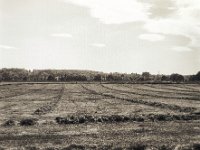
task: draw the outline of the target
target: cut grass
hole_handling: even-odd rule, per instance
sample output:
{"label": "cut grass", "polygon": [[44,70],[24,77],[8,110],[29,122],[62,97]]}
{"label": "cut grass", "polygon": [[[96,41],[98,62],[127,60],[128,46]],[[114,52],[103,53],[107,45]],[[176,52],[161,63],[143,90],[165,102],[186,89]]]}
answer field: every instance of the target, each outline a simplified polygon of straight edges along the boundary
{"label": "cut grass", "polygon": [[58,124],[74,124],[91,123],[99,123],[97,122],[104,123],[110,123],[127,122],[138,122],[151,121],[155,122],[156,121],[183,121],[196,120],[200,120],[200,116],[194,115],[175,115],[157,114],[151,114],[147,115],[143,115],[137,116],[138,115],[130,116],[115,115],[107,116],[89,116],[91,115],[74,116],[60,117],[56,117],[55,119]]}
{"label": "cut grass", "polygon": [[54,110],[57,104],[58,104],[62,97],[64,92],[64,86],[62,86],[62,87],[57,97],[56,97],[49,103],[47,103],[41,107],[35,110],[34,114],[37,115],[43,115],[48,113]]}
{"label": "cut grass", "polygon": [[122,97],[124,98],[114,95],[116,93],[103,93],[97,92],[94,90],[90,89],[85,86],[82,85],[83,88],[94,94],[100,95],[111,98],[115,99],[119,99],[124,101],[125,100],[129,102],[140,104],[148,105],[149,106],[156,107],[164,109],[168,109],[170,110],[182,112],[187,112],[185,113],[196,111],[196,108],[192,107],[183,107],[176,105],[169,104],[157,102],[147,101],[139,99],[134,99],[128,98]]}

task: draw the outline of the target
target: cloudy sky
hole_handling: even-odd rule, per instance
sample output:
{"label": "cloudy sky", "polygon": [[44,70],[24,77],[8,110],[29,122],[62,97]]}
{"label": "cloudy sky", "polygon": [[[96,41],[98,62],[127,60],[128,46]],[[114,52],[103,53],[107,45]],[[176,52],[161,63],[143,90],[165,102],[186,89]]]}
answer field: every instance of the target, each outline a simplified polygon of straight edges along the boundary
{"label": "cloudy sky", "polygon": [[185,74],[193,74],[200,70],[200,0],[105,0],[0,0],[0,68],[9,67],[15,67],[31,69],[53,68],[58,69],[80,69],[95,70],[107,72],[135,72],[140,73],[144,71],[148,71],[152,73],[160,73],[169,74],[175,72]]}

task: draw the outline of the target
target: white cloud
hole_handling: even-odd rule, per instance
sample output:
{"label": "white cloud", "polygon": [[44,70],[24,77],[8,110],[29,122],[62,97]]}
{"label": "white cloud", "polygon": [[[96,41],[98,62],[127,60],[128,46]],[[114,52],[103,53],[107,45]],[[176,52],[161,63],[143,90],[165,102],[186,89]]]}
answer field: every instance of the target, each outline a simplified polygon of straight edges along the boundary
{"label": "white cloud", "polygon": [[166,6],[168,10],[168,6],[162,5],[160,7],[161,3],[156,3],[156,1],[153,1],[150,3],[144,1],[132,0],[63,0],[63,1],[88,8],[89,8],[91,16],[99,19],[102,23],[107,24],[120,24],[132,22],[140,21],[144,22],[144,28],[149,32],[153,34],[160,34],[181,35],[190,38],[191,42],[188,46],[191,47],[200,47],[199,43],[200,35],[200,0],[194,0],[190,1],[188,0],[175,0],[171,1],[173,8],[173,14],[166,17],[161,17],[158,19],[151,17],[151,9],[154,5],[158,5],[158,9],[159,8],[165,9]]}
{"label": "white cloud", "polygon": [[139,34],[139,39],[151,41],[151,42],[160,41],[164,40],[166,38],[162,35],[158,34],[141,34],[140,36]]}
{"label": "white cloud", "polygon": [[106,47],[106,45],[102,43],[93,43],[89,45],[100,48]]}
{"label": "white cloud", "polygon": [[118,24],[130,22],[139,21],[143,21],[147,19],[149,14],[148,11],[148,10],[150,6],[149,4],[145,4],[136,0],[64,0],[65,2],[69,2],[74,4],[86,7],[90,9],[91,16],[96,17],[94,18],[99,18],[100,21],[106,24]]}
{"label": "white cloud", "polygon": [[176,12],[171,16],[167,18],[160,18],[159,20],[153,19],[148,19],[145,24],[144,27],[147,31],[154,33],[168,34],[173,35],[181,35],[190,38],[191,42],[188,46],[189,47],[200,47],[199,42],[198,42],[200,38],[200,13],[199,15],[200,9],[200,1],[198,0],[194,0],[190,1],[186,0],[177,0],[173,2],[177,3],[176,4]]}
{"label": "white cloud", "polygon": [[6,45],[0,45],[0,49],[16,49],[18,48],[14,47]]}
{"label": "white cloud", "polygon": [[192,51],[192,49],[187,47],[186,47],[176,46],[178,47],[173,47],[172,49],[173,51],[182,52],[187,52]]}
{"label": "white cloud", "polygon": [[72,35],[68,33],[57,33],[55,34],[51,34],[51,36],[56,37],[61,37],[68,38],[72,38]]}

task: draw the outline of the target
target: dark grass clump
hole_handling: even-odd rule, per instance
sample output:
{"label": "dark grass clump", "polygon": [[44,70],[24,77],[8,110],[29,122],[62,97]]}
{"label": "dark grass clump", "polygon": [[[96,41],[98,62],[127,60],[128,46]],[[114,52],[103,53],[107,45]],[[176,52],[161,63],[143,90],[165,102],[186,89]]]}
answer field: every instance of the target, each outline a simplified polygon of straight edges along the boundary
{"label": "dark grass clump", "polygon": [[127,149],[128,150],[144,150],[148,147],[146,145],[142,144],[134,144],[130,145]]}
{"label": "dark grass clump", "polygon": [[36,110],[35,110],[34,114],[39,115],[43,115],[49,112],[53,109],[54,103],[50,103],[46,105],[41,107]]}
{"label": "dark grass clump", "polygon": [[107,116],[102,116],[101,118],[103,122],[111,122],[113,120]]}
{"label": "dark grass clump", "polygon": [[45,148],[45,150],[59,150],[59,148],[51,147],[47,147],[49,148]]}
{"label": "dark grass clump", "polygon": [[125,150],[121,147],[115,147],[117,148],[113,148],[113,150]]}
{"label": "dark grass clump", "polygon": [[200,115],[200,111],[195,111],[190,114],[199,115]]}
{"label": "dark grass clump", "polygon": [[70,116],[65,118],[68,120],[68,123],[73,124],[79,123],[78,122],[78,118],[75,116]]}
{"label": "dark grass clump", "polygon": [[20,125],[23,126],[32,126],[36,124],[37,122],[37,120],[33,118],[29,118],[27,119],[23,119],[20,121]]}
{"label": "dark grass clump", "polygon": [[92,123],[116,123],[121,122],[134,121],[143,122],[144,120],[144,118],[139,116],[135,117],[125,116],[119,115],[103,116],[94,116],[86,115],[82,115],[80,116],[74,116],[60,117],[56,117],[55,120],[58,124],[75,124]]}
{"label": "dark grass clump", "polygon": [[155,116],[156,118],[155,119],[159,121],[166,121],[166,117],[167,119],[166,115],[163,115],[162,114]]}
{"label": "dark grass clump", "polygon": [[80,116],[77,118],[77,122],[81,124],[86,122],[87,121],[85,116]]}
{"label": "dark grass clump", "polygon": [[86,115],[85,117],[87,121],[87,122],[91,122],[92,123],[96,121],[96,118],[94,116]]}
{"label": "dark grass clump", "polygon": [[40,148],[33,146],[29,146],[24,148],[26,149],[24,150],[39,150]]}
{"label": "dark grass clump", "polygon": [[[176,120],[176,118],[174,116],[166,114],[151,114],[147,116],[149,120],[154,121],[152,122],[157,121],[169,121]],[[181,117],[177,116],[177,119],[180,120],[181,120]]]}
{"label": "dark grass clump", "polygon": [[64,118],[60,117],[56,117],[56,119],[55,119],[58,124],[67,124],[66,120]]}
{"label": "dark grass clump", "polygon": [[130,120],[130,117],[126,116],[124,116],[124,122],[126,122]]}
{"label": "dark grass clump", "polygon": [[160,150],[171,150],[173,149],[168,146],[164,145],[161,146],[157,149]]}
{"label": "dark grass clump", "polygon": [[178,120],[176,121],[183,120],[181,121],[195,120],[199,120],[200,118],[200,116],[196,115],[178,115],[162,114],[151,114],[147,116],[147,120],[148,119],[152,121],[174,121]]}
{"label": "dark grass clump", "polygon": [[98,150],[112,150],[113,148],[113,146],[111,145],[103,145],[101,146],[100,147],[99,145]]}
{"label": "dark grass clump", "polygon": [[155,120],[160,121],[169,121],[174,120],[173,116],[160,114],[159,115],[155,115]]}
{"label": "dark grass clump", "polygon": [[181,119],[185,121],[191,120],[195,120],[195,117],[194,117],[190,115],[183,115],[182,114]]}
{"label": "dark grass clump", "polygon": [[[99,117],[96,117],[95,121],[96,119],[96,122],[100,122],[103,123],[104,122],[101,116],[97,116]],[[103,118],[106,119],[106,117]]]}
{"label": "dark grass clump", "polygon": [[36,110],[35,110],[34,114],[35,114],[39,115],[44,114],[44,111],[40,108]]}
{"label": "dark grass clump", "polygon": [[91,117],[81,116],[78,117],[74,116],[70,116],[66,117],[62,118],[64,117],[56,117],[56,119],[55,119],[58,124],[81,124],[87,122],[89,121],[87,120],[93,121]]}
{"label": "dark grass clump", "polygon": [[176,120],[182,120],[182,116],[180,115],[173,115],[173,119]]}
{"label": "dark grass clump", "polygon": [[130,118],[131,121],[142,122],[146,121],[144,120],[146,119],[142,116],[134,116]]}
{"label": "dark grass clump", "polygon": [[6,127],[14,126],[16,124],[14,120],[8,120],[2,125]]}
{"label": "dark grass clump", "polygon": [[151,114],[147,115],[143,115],[127,116],[120,115],[102,116],[92,116],[88,115],[74,116],[60,117],[56,117],[55,119],[58,124],[74,124],[93,123],[112,123],[129,122],[143,122],[148,120],[149,121],[155,122],[156,121],[162,122],[167,121],[176,121],[180,120],[184,121],[193,120],[200,120],[200,116],[198,115],[179,115],[161,114]]}
{"label": "dark grass clump", "polygon": [[73,145],[69,145],[68,147],[61,149],[64,150],[86,150],[85,146],[81,145],[71,144]]}
{"label": "dark grass clump", "polygon": [[111,116],[111,121],[114,122],[123,122],[124,120],[123,116],[116,115],[112,115],[114,116]]}

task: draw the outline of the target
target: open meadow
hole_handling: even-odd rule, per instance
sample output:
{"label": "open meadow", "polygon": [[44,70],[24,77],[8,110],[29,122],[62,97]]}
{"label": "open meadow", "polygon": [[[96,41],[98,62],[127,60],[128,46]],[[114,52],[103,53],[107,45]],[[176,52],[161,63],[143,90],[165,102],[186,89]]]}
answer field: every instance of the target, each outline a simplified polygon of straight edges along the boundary
{"label": "open meadow", "polygon": [[0,83],[0,149],[27,149],[31,150],[38,149],[103,149],[133,149],[137,150],[150,149],[157,149],[161,150],[174,149],[178,150],[185,149],[189,149],[200,150],[200,84],[114,84],[92,83],[88,84],[84,83],[58,83]]}

